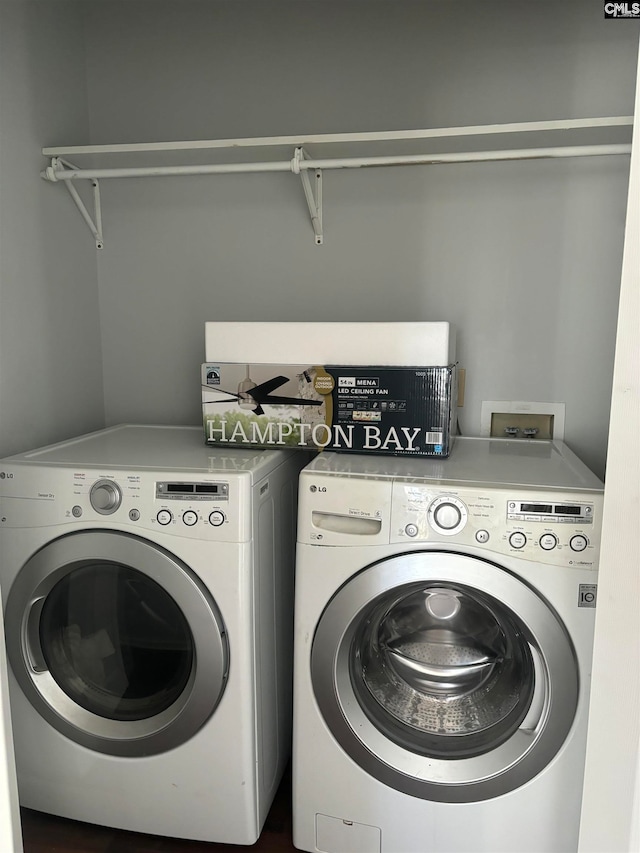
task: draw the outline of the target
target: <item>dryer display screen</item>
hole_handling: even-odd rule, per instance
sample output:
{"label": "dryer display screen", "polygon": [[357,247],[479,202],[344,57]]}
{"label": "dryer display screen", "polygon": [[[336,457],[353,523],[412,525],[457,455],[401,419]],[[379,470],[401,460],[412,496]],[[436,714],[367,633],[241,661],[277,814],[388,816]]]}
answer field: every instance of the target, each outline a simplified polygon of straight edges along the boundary
{"label": "dryer display screen", "polygon": [[218,500],[228,500],[228,495],[229,487],[227,482],[204,483],[202,482],[158,482],[156,485],[156,498],[162,498],[200,500],[205,500],[209,499]]}

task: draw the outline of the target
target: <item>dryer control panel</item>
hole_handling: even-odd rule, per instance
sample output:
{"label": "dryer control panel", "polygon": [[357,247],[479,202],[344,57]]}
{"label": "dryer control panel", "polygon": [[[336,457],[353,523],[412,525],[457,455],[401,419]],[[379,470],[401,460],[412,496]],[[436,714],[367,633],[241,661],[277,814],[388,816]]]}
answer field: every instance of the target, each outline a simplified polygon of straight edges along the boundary
{"label": "dryer control panel", "polygon": [[137,473],[109,468],[86,468],[79,470],[69,468],[13,466],[6,465],[0,480],[0,527],[41,527],[53,525],[78,524],[127,529],[133,532],[156,531],[165,535],[217,542],[247,542],[251,534],[250,507],[252,486],[250,476],[241,472],[221,478],[219,474],[180,477],[169,480],[166,473],[144,472]]}

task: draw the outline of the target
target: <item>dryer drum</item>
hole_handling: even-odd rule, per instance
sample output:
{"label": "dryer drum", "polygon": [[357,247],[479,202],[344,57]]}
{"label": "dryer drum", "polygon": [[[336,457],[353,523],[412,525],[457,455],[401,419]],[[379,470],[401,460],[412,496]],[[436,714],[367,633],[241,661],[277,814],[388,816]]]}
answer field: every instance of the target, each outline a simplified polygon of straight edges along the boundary
{"label": "dryer drum", "polygon": [[432,584],[406,587],[374,604],[353,639],[350,658],[356,695],[365,712],[378,728],[398,744],[417,753],[451,758],[482,754],[508,738],[524,719],[532,700],[534,666],[529,645],[507,609],[494,599],[465,586]]}
{"label": "dryer drum", "polygon": [[187,685],[195,657],[192,633],[182,611],[160,585],[150,578],[132,568],[105,562],[82,567],[68,573],[54,586],[44,602],[39,621],[40,644],[48,669],[61,688],[80,706],[93,713],[115,720],[142,720],[165,711],[180,697]]}

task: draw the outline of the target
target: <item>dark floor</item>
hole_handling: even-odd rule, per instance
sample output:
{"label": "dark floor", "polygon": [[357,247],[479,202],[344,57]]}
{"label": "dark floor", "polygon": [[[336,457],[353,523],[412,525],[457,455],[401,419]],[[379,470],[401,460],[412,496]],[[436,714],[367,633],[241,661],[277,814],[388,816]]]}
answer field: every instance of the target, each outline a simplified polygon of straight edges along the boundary
{"label": "dark floor", "polygon": [[289,853],[294,850],[291,831],[291,794],[290,775],[287,771],[275,799],[258,842],[250,847],[172,839],[111,829],[57,817],[26,809],[21,809],[24,853],[242,853],[246,850],[258,853]]}

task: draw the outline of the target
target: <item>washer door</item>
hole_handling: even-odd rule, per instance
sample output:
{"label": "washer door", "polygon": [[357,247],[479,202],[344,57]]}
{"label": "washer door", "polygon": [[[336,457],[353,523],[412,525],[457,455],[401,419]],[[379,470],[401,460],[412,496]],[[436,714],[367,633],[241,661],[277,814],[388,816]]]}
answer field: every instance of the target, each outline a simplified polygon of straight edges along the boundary
{"label": "washer door", "polygon": [[450,553],[418,552],[385,560],[362,570],[336,593],[321,616],[312,644],[311,669],[314,693],[324,719],[340,745],[367,773],[393,788],[420,798],[446,802],[470,802],[491,798],[517,788],[539,773],[553,759],[565,740],[574,719],[578,696],[577,663],[572,644],[556,613],[528,585],[499,566],[474,558]]}
{"label": "washer door", "polygon": [[222,618],[210,594],[190,569],[170,553],[144,539],[113,531],[87,531],[62,536],[35,553],[20,571],[10,591],[6,607],[7,653],[17,680],[34,707],[56,729],[73,740],[99,752],[124,756],[150,755],[170,749],[190,738],[211,716],[225,689],[229,663],[227,638]]}

